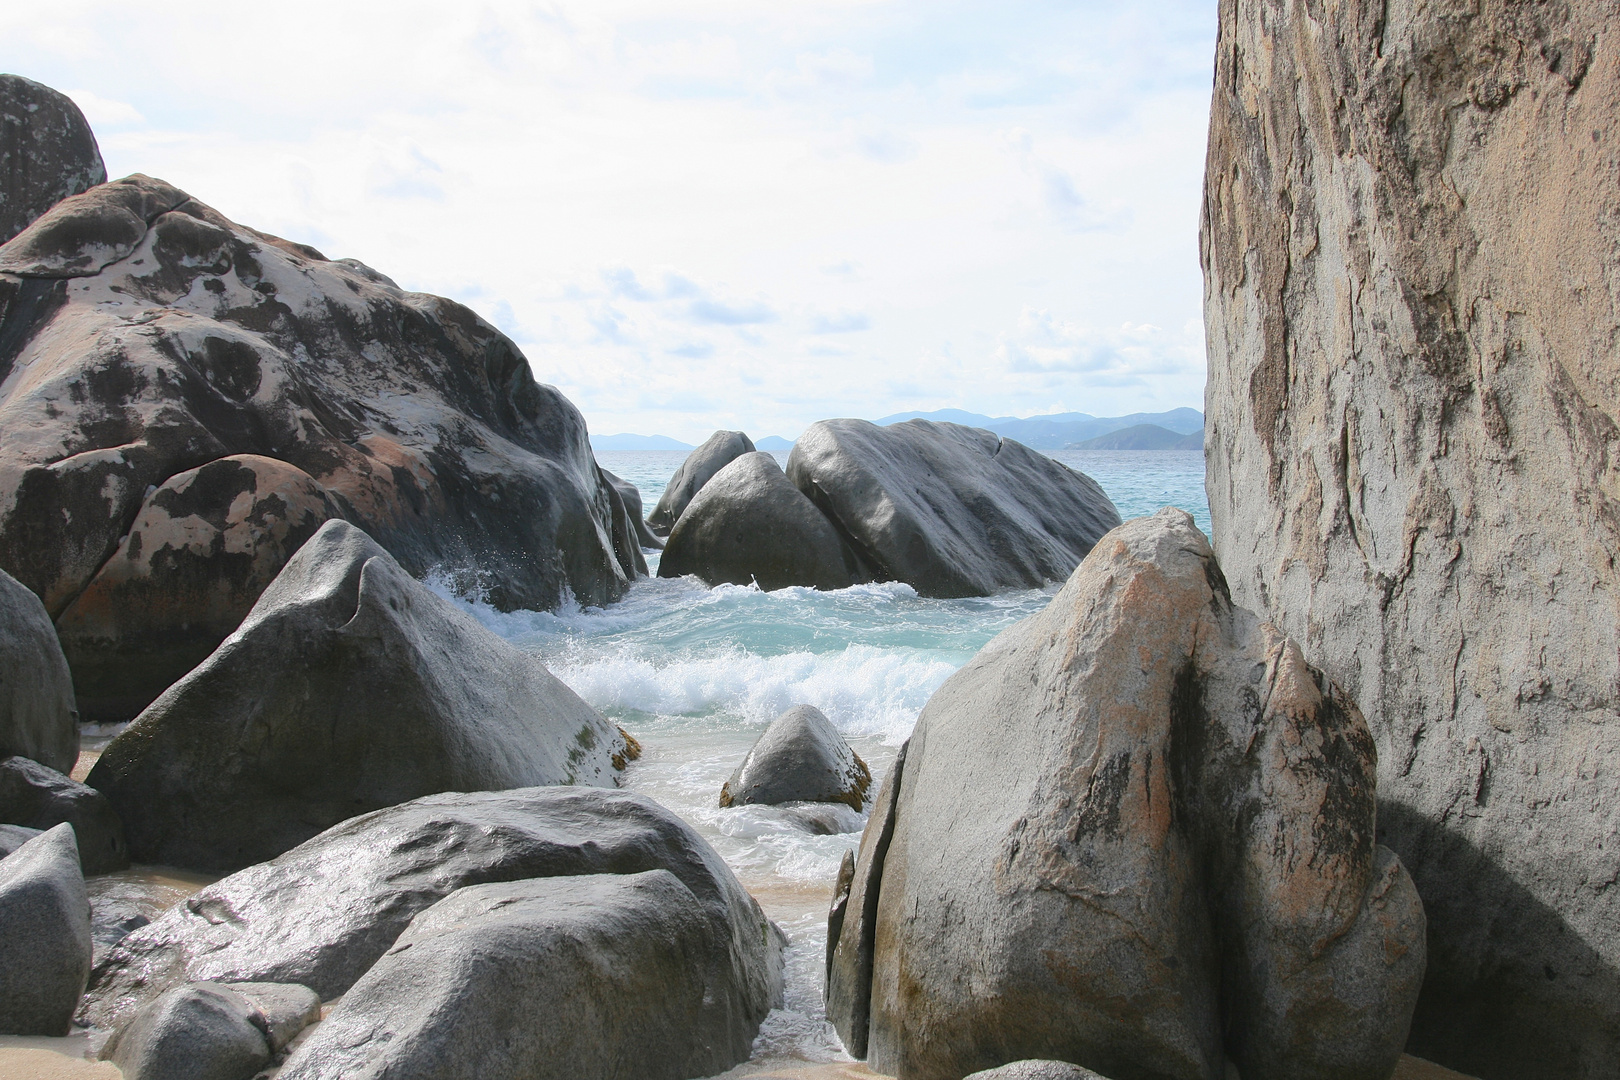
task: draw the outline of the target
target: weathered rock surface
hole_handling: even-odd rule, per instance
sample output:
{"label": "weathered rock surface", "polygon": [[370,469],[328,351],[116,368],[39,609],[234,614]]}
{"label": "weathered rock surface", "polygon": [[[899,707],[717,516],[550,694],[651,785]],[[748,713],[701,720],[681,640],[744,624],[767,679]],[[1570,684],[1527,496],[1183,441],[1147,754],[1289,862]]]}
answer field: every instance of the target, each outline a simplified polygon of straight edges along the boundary
{"label": "weathered rock surface", "polygon": [[534,878],[669,870],[693,895],[717,941],[727,942],[727,968],[712,975],[712,985],[738,987],[755,1026],[781,994],[781,937],[718,854],[685,823],[644,796],[575,786],[432,796],[346,821],[271,862],[250,867],[199,891],[154,922],[131,933],[96,968],[81,1014],[100,1027],[116,1027],[138,1007],[177,984],[200,980],[292,982],[309,987],[327,1001],[345,992],[391,947],[414,916],[463,886]]}
{"label": "weathered rock surface", "polygon": [[[366,530],[414,576],[439,566],[465,578],[498,607],[551,608],[568,592],[585,604],[618,598],[637,571],[628,518],[615,525],[614,492],[597,468],[580,413],[553,388],[537,384],[522,353],[494,328],[451,300],[402,291],[374,270],[234,224],[169,184],[138,175],[67,198],[0,249],[0,565],[38,594],[54,620],[97,586],[67,621],[70,664],[85,661],[90,721],[128,720],[151,692],[152,675],[217,646],[231,612],[245,614],[254,590],[315,516],[333,511]],[[201,603],[189,637],[172,607],[148,604],[150,593],[172,586]],[[224,457],[237,468],[184,476]],[[252,458],[271,458],[289,466],[273,475]],[[131,551],[138,521],[142,548]]]}
{"label": "weathered rock surface", "polygon": [[1108,1080],[1099,1074],[1087,1069],[1061,1061],[1026,1059],[972,1074],[963,1080]]}
{"label": "weathered rock surface", "polygon": [[54,627],[38,596],[0,569],[0,756],[21,755],[64,773],[72,769],[78,757],[77,711],[71,675]]}
{"label": "weathered rock surface", "polygon": [[0,824],[0,858],[10,854],[29,840],[41,834],[42,830],[7,824]]}
{"label": "weathered rock surface", "polygon": [[674,1080],[717,1074],[748,1058],[760,1015],[745,986],[731,982],[728,943],[688,888],[666,869],[632,874],[602,874],[477,885],[459,890],[416,916],[391,949],[360,980],[288,1062],[282,1080],[358,1080],[396,1076],[432,1076],[448,1080],[609,1080],[616,1077]]}
{"label": "weathered rock surface", "polygon": [[606,480],[618,493],[628,515],[631,520],[639,545],[644,548],[659,550],[663,548],[665,542],[650,530],[644,518],[643,504],[640,492],[635,484],[604,469],[602,473]]}
{"label": "weathered rock surface", "polygon": [[668,538],[658,575],[671,578],[693,573],[710,585],[725,583],[746,585],[755,582],[766,591],[792,586],[806,586],[827,590],[845,588],[866,577],[854,554],[822,512],[791,483],[770,453],[754,452],[737,457],[715,474],[686,506]]}
{"label": "weathered rock surface", "polygon": [[100,1056],[117,1064],[126,1080],[249,1080],[274,1059],[262,1020],[253,1002],[229,986],[210,983],[193,983],[174,988],[141,1009],[104,1047]]}
{"label": "weathered rock surface", "polygon": [[1238,601],[1273,619],[1365,709],[1380,750],[1383,839],[1409,867],[1429,915],[1429,973],[1413,1025],[1412,1052],[1487,1080],[1620,1076],[1620,688],[1620,454],[1619,296],[1612,284],[1620,252],[1620,159],[1613,149],[1620,106],[1620,47],[1613,4],[1582,0],[1565,4],[1349,3],[1326,8],[1261,0],[1222,3],[1202,234],[1208,338],[1208,490],[1217,549]]}
{"label": "weathered rock surface", "polygon": [[64,823],[30,840],[0,861],[0,1034],[66,1036],[90,971],[92,948],[90,910],[72,827]]}
{"label": "weathered rock surface", "polygon": [[870,958],[868,1055],[874,1069],[906,1080],[951,1077],[1025,1057],[1069,1060],[1123,1080],[1219,1080],[1229,1055],[1246,1080],[1386,1080],[1400,1056],[1424,967],[1423,907],[1397,859],[1375,845],[1374,743],[1353,703],[1305,663],[1294,643],[1230,602],[1211,550],[1186,513],[1170,509],[1128,523],[1103,538],[1044,612],[1001,634],[938,691],[922,712],[901,766],[886,780],[892,809],[881,794],[848,887],[831,968],[828,1012],[852,1046],[864,987],[843,982]]}
{"label": "weathered rock surface", "polygon": [[96,141],[81,111],[66,95],[21,76],[0,73],[0,244],[4,244],[60,201],[106,181],[106,172]]}
{"label": "weathered rock surface", "polygon": [[[88,716],[132,716],[207,657],[220,640],[233,632],[285,563],[327,520],[343,516],[330,493],[299,467],[256,454],[220,458],[169,478],[148,497],[118,549],[56,620],[59,637],[73,658],[73,677],[81,710]],[[140,613],[138,640],[130,640],[133,613]]]}
{"label": "weathered rock surface", "polygon": [[65,822],[72,824],[83,871],[86,875],[104,873],[129,866],[129,858],[122,823],[106,797],[96,790],[26,758],[13,756],[0,761],[0,821],[43,831]]}
{"label": "weathered rock surface", "polygon": [[858,811],[864,807],[871,780],[870,769],[822,712],[811,705],[798,705],[783,713],[769,725],[722,788],[719,801],[722,807],[755,803],[776,804],[795,802],[843,803]]}
{"label": "weathered rock surface", "polygon": [[348,817],[432,793],[579,783],[613,786],[628,746],[618,729],[552,676],[537,659],[514,648],[409,575],[380,547],[347,521],[330,521],[289,561],[240,627],[212,656],[167,691],[106,747],[87,780],[110,799],[124,820],[131,853],[138,861],[209,870],[233,869],[274,857]]}
{"label": "weathered rock surface", "polygon": [[905,581],[926,597],[984,596],[1006,588],[1029,588],[1067,578],[1096,541],[1121,521],[1113,504],[1094,480],[1018,443],[981,429],[919,419],[882,427],[866,421],[842,419],[813,423],[795,444],[787,462],[787,477],[824,512],[860,560],[868,579]]}
{"label": "weathered rock surface", "polygon": [[691,501],[713,476],[736,458],[755,451],[755,446],[744,432],[716,431],[706,442],[691,452],[670,480],[653,511],[646,522],[655,533],[665,536],[669,534]]}

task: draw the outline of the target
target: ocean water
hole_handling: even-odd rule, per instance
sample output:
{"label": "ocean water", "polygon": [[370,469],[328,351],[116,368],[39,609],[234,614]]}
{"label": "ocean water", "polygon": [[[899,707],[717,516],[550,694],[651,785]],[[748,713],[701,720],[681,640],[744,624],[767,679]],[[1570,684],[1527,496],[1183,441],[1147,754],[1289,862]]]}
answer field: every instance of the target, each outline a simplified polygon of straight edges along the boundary
{"label": "ocean water", "polygon": [[[478,602],[457,601],[497,634],[540,657],[562,681],[641,740],[645,752],[625,772],[623,786],[649,795],[680,815],[710,841],[788,936],[786,1001],[765,1021],[751,1060],[726,1077],[849,1060],[821,1009],[826,910],[840,859],[859,844],[861,816],[850,813],[847,834],[811,836],[786,812],[767,807],[719,808],[719,789],[772,718],[795,704],[809,703],[824,711],[881,780],[932,692],[998,632],[1043,608],[1058,585],[979,599],[932,600],[894,582],[826,593],[796,588],[764,593],[753,587],[706,587],[694,579],[653,579],[636,582],[622,601],[605,609],[502,613]],[[1056,452],[1052,456],[1095,477],[1126,519],[1176,504],[1208,530],[1201,453]],[[649,512],[685,454],[604,452],[597,455],[604,468],[636,483]],[[655,575],[658,555],[648,554]]]}

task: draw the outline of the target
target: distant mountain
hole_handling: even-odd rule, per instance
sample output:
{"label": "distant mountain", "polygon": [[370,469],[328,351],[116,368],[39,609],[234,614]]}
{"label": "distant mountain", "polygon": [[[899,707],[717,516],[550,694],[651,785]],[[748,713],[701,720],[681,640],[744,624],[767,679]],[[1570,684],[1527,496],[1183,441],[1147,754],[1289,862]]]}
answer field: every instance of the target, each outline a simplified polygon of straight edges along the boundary
{"label": "distant mountain", "polygon": [[1138,424],[1070,445],[1067,449],[1088,450],[1142,451],[1184,451],[1203,450],[1203,429],[1185,435],[1155,424]]}
{"label": "distant mountain", "polygon": [[774,435],[755,440],[755,450],[776,453],[785,453],[791,451],[794,444],[792,440]]}
{"label": "distant mountain", "polygon": [[1039,450],[1060,449],[1120,430],[1141,425],[1155,425],[1179,435],[1190,435],[1203,429],[1203,415],[1196,409],[1180,408],[1162,413],[1140,413],[1117,417],[1098,417],[1083,413],[1065,413],[1025,418],[987,416],[955,409],[894,414],[877,421],[881,426],[916,418],[950,422],[984,428]]}
{"label": "distant mountain", "polygon": [[621,433],[603,436],[591,436],[590,441],[594,451],[692,451],[695,446],[664,436]]}

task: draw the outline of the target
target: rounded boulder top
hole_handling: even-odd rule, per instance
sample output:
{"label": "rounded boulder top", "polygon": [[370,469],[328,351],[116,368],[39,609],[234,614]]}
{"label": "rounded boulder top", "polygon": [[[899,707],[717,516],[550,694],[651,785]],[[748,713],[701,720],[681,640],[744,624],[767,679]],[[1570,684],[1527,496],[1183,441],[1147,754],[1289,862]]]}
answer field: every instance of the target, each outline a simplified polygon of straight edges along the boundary
{"label": "rounded boulder top", "polygon": [[19,75],[0,73],[0,245],[10,240],[60,201],[106,181],[106,170],[94,136],[81,110],[65,94]]}
{"label": "rounded boulder top", "polygon": [[771,723],[721,790],[720,803],[722,807],[793,802],[846,803],[858,811],[864,807],[872,773],[824,714],[811,705],[799,705],[785,712]]}

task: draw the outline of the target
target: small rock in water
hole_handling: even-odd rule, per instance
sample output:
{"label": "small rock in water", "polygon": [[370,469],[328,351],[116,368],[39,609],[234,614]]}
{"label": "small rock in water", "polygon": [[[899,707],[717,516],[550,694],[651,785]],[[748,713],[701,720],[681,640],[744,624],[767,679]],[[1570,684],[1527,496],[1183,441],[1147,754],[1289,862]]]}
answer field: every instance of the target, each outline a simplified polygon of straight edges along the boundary
{"label": "small rock in water", "polygon": [[735,1009],[740,988],[728,983],[727,939],[715,936],[696,897],[667,869],[638,873],[545,878],[465,887],[420,914],[288,1061],[281,1080],[380,1080],[385,1077],[433,1076],[439,1080],[681,1080],[720,1073],[748,1057],[758,1023]]}
{"label": "small rock in water", "polygon": [[13,756],[0,761],[0,821],[43,831],[66,821],[73,827],[84,873],[88,875],[105,873],[127,867],[129,860],[122,822],[104,794],[25,757]]}
{"label": "small rock in water", "polygon": [[647,518],[647,524],[655,533],[666,536],[670,534],[691,501],[713,476],[736,458],[755,451],[755,446],[744,432],[717,430],[703,445],[691,452],[670,480],[653,511]]}
{"label": "small rock in water", "polygon": [[434,792],[508,789],[546,784],[613,785],[629,747],[619,730],[548,672],[539,660],[515,648],[410,576],[366,534],[344,521],[329,521],[290,559],[238,630],[211,656],[165,693],[106,747],[88,779],[120,809],[132,854],[139,862],[222,871],[272,858],[346,818]]}
{"label": "small rock in water", "polygon": [[100,1057],[117,1064],[126,1080],[249,1080],[275,1059],[264,1016],[255,1002],[234,986],[204,982],[175,987],[140,1010],[102,1049]]}
{"label": "small rock in water", "polygon": [[720,793],[719,805],[725,807],[755,803],[776,804],[795,802],[845,803],[857,811],[863,809],[871,779],[870,770],[821,711],[810,705],[799,705],[781,714],[761,735]]}
{"label": "small rock in water", "polygon": [[89,975],[92,955],[91,914],[72,826],[63,823],[31,839],[0,861],[0,1034],[66,1036]]}

